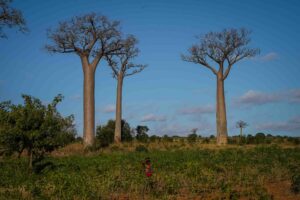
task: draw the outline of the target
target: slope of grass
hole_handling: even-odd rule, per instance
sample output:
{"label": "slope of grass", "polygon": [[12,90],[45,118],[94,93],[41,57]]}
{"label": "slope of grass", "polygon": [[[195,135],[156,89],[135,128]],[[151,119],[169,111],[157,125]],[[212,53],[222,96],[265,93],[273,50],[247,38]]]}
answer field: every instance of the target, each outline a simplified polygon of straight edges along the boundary
{"label": "slope of grass", "polygon": [[[26,159],[5,159],[0,161],[0,199],[270,199],[281,199],[280,195],[285,195],[283,199],[299,199],[299,195],[293,194],[290,190],[292,178],[300,175],[300,148],[285,149],[274,146],[265,147],[261,146],[253,148],[234,148],[214,150],[210,149],[162,151],[153,150],[147,153],[116,151],[108,153],[104,152],[88,156],[78,155],[63,157],[53,157],[49,158],[35,168],[35,173],[28,173]],[[145,157],[151,157],[154,173],[150,179],[145,177],[141,163]],[[276,187],[284,187],[285,194],[278,194]]]}

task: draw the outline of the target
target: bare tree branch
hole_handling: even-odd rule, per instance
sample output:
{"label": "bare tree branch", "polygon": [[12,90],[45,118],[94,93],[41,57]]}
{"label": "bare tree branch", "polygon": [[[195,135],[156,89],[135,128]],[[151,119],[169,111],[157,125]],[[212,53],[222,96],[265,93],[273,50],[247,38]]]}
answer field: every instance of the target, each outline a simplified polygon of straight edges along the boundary
{"label": "bare tree branch", "polygon": [[249,36],[251,32],[243,28],[238,29],[225,29],[221,32],[210,32],[202,37],[197,37],[200,39],[200,43],[192,46],[189,50],[189,56],[182,56],[182,60],[200,64],[208,68],[215,74],[218,72],[212,67],[208,64],[207,59],[208,59],[218,64],[219,70],[223,71],[223,68],[225,61],[229,64],[228,65],[223,75],[223,80],[225,80],[229,74],[232,67],[235,63],[245,58],[253,57],[259,53],[259,49],[254,49],[247,47],[250,41]]}
{"label": "bare tree branch", "polygon": [[93,58],[93,60],[88,62],[90,64],[91,62],[91,67],[96,68],[102,57],[109,54],[113,53],[120,49],[119,44],[120,39],[119,22],[117,21],[112,21],[108,20],[105,16],[97,15],[95,13],[91,13],[86,15],[73,17],[71,20],[59,23],[59,26],[55,29],[51,29],[47,30],[48,36],[52,43],[45,46],[46,50],[50,52],[57,53],[75,53],[81,56],[87,56],[88,59]]}
{"label": "bare tree branch", "polygon": [[131,35],[126,38],[127,39],[121,40],[119,41],[119,45],[114,49],[118,49],[118,50],[111,54],[107,55],[105,57],[109,64],[109,65],[113,71],[113,77],[116,78],[120,76],[124,77],[133,75],[142,71],[146,66],[147,65],[136,64],[129,62],[129,61],[133,59],[138,55],[139,51],[140,50],[134,46],[138,43],[137,39],[133,36]]}
{"label": "bare tree branch", "polygon": [[25,19],[24,19],[22,14],[21,11],[10,7],[10,5],[12,2],[12,0],[0,0],[0,38],[5,38],[7,37],[5,33],[2,31],[4,27],[12,28],[17,26],[22,33],[28,32],[28,28],[27,30]]}
{"label": "bare tree branch", "polygon": [[146,65],[142,65],[140,64],[136,65],[132,63],[129,63],[127,66],[128,69],[132,68],[136,68],[130,72],[128,72],[126,71],[124,75],[125,76],[130,76],[140,72],[146,68],[148,66]]}

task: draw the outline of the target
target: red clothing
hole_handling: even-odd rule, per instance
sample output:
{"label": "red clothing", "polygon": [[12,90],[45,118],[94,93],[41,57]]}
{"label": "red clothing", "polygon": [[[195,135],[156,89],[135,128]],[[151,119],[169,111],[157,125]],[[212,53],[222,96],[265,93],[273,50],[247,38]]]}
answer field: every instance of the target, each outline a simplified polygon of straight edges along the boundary
{"label": "red clothing", "polygon": [[151,177],[152,175],[152,169],[150,164],[148,165],[146,165],[145,173],[147,177]]}

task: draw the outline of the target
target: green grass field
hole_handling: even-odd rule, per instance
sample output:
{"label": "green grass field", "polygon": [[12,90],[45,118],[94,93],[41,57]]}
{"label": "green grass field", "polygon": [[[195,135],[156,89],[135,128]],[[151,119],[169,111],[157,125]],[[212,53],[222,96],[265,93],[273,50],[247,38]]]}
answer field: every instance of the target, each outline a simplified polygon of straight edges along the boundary
{"label": "green grass field", "polygon": [[[300,147],[284,148],[276,146],[243,147],[237,146],[232,148],[210,149],[175,149],[166,151],[152,150],[145,152],[124,151],[116,148],[109,152],[97,152],[85,155],[55,156],[49,157],[36,167],[33,173],[28,172],[26,158],[1,158],[0,163],[0,199],[256,199],[300,199],[300,195],[295,193],[300,186]],[[145,176],[141,162],[146,157],[151,157],[154,173],[150,179]]]}

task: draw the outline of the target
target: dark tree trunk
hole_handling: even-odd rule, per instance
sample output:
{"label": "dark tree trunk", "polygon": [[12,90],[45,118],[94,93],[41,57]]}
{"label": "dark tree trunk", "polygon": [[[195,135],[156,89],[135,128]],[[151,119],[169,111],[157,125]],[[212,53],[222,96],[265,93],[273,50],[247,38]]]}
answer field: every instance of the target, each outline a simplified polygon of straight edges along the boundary
{"label": "dark tree trunk", "polygon": [[227,144],[228,138],[227,127],[226,110],[225,97],[224,90],[224,86],[223,73],[218,73],[217,76],[217,85],[216,110],[216,114],[217,134],[217,143],[218,145]]}
{"label": "dark tree trunk", "polygon": [[83,108],[84,114],[84,121],[83,134],[84,146],[89,146],[93,145],[94,141],[95,133],[94,135],[95,129],[94,131],[95,123],[95,100],[94,96],[95,84],[95,68],[92,67],[86,63],[83,63],[84,83],[83,93],[84,93],[83,105],[84,109]]}
{"label": "dark tree trunk", "polygon": [[116,143],[120,143],[121,141],[121,130],[122,112],[122,92],[123,80],[123,76],[121,73],[118,77],[117,90],[116,108],[116,118],[115,125],[114,142]]}

